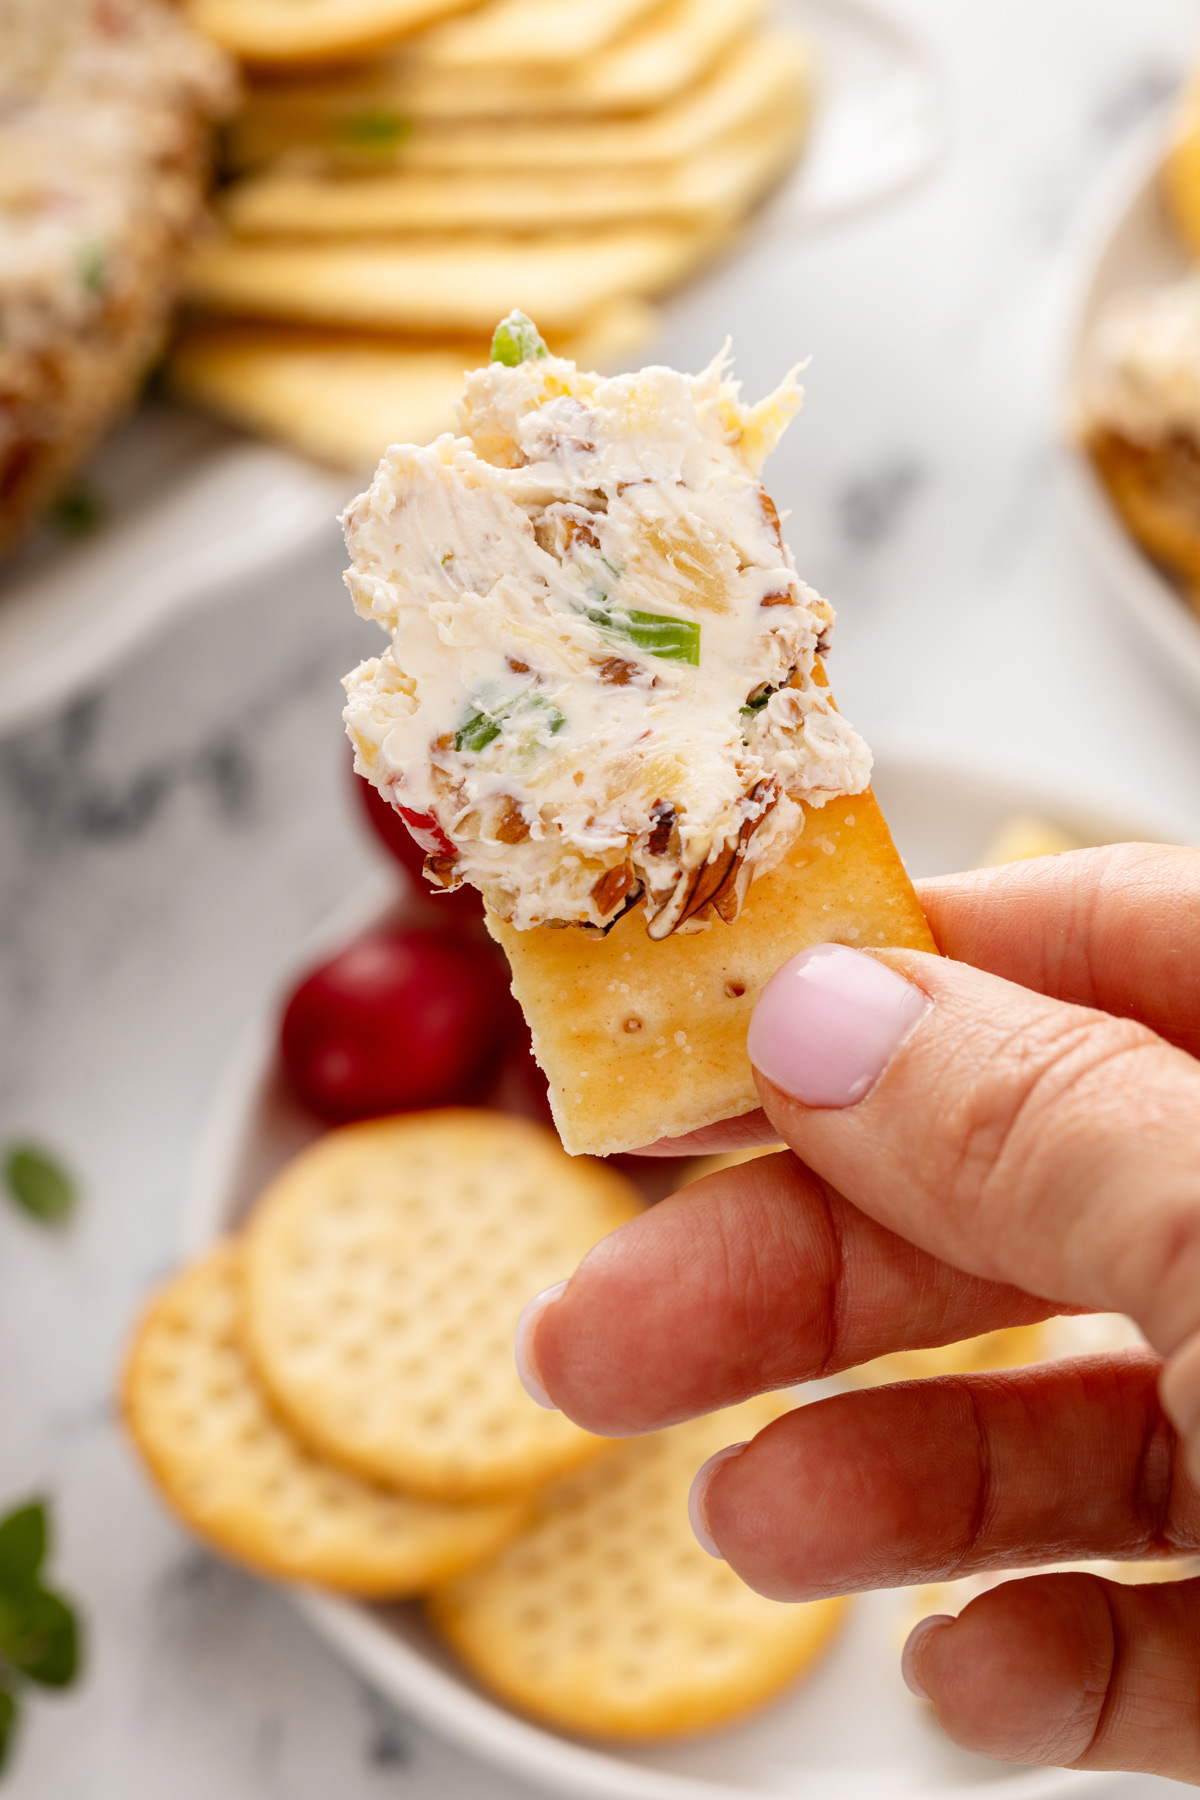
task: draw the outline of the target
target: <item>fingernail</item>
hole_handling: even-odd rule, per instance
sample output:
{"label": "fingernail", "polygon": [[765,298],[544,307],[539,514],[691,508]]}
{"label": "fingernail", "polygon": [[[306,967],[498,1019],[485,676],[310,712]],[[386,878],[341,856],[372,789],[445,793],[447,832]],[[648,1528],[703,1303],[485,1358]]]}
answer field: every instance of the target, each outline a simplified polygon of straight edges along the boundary
{"label": "fingernail", "polygon": [[748,1048],[753,1066],[787,1094],[809,1107],[839,1109],[855,1105],[869,1094],[895,1055],[933,1005],[924,992],[872,957],[840,945],[821,945],[800,953],[778,970],[762,992],[749,1025]]}
{"label": "fingernail", "polygon": [[914,1668],[915,1651],[920,1642],[930,1631],[956,1622],[953,1615],[931,1615],[918,1623],[909,1635],[902,1652],[901,1670],[906,1686],[918,1699],[929,1700],[929,1695],[921,1685]]}
{"label": "fingernail", "polygon": [[707,1515],[707,1494],[713,1478],[720,1467],[737,1457],[747,1446],[748,1440],[727,1447],[717,1452],[704,1463],[693,1480],[689,1494],[688,1506],[690,1522],[696,1539],[704,1550],[717,1561],[724,1559],[709,1530]]}
{"label": "fingernail", "polygon": [[541,1316],[547,1308],[560,1298],[568,1286],[568,1281],[562,1281],[537,1294],[523,1309],[516,1328],[514,1343],[514,1355],[519,1378],[526,1392],[540,1407],[552,1411],[558,1410],[546,1390],[541,1378],[536,1356],[536,1329]]}

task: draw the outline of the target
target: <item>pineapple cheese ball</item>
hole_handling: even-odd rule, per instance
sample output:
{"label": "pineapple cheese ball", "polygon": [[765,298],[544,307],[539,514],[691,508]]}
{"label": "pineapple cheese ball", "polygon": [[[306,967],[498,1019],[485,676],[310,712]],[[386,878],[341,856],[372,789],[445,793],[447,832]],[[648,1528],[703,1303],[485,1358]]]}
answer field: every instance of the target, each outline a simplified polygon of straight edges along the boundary
{"label": "pineapple cheese ball", "polygon": [[[688,1103],[666,1107],[666,1130],[730,1116],[757,1103],[744,1046],[749,1004],[775,965],[816,940],[834,869],[816,847],[796,854],[831,804],[862,795],[860,851],[921,919],[910,890],[869,793],[870,752],[833,705],[821,664],[834,618],[829,604],[799,579],[760,471],[803,398],[794,371],[758,406],[744,405],[723,351],[699,376],[660,367],[603,379],[549,354],[530,321],[514,313],[497,330],[491,365],[469,373],[458,409],[460,435],[387,450],[371,486],[345,513],[349,587],[359,612],[388,630],[391,646],[348,676],[346,717],[359,771],[392,803],[426,852],[425,874],[438,888],[475,884],[509,960],[568,1149],[646,1143],[641,1122],[596,1132],[579,1122],[585,1094],[606,1087],[608,1107],[630,1113],[617,1087],[669,1085],[675,1070],[634,1070],[631,1055],[675,1050]],[[704,995],[729,957],[747,959],[754,898],[813,862],[822,865],[805,879],[803,943],[779,915],[751,968],[730,975],[717,1040],[700,1059]]]}

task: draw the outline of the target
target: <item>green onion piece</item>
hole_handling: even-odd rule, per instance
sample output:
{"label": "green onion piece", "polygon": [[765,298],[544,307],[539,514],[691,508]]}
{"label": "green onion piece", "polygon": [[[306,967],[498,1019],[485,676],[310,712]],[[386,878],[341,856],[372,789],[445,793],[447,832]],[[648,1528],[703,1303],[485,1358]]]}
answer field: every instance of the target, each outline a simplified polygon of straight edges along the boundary
{"label": "green onion piece", "polygon": [[5,1163],[5,1179],[10,1196],[16,1205],[31,1217],[47,1224],[62,1224],[74,1210],[76,1198],[75,1184],[63,1167],[46,1152],[30,1144],[11,1148]]}
{"label": "green onion piece", "polygon": [[75,541],[91,536],[102,527],[106,518],[105,504],[92,489],[79,485],[62,492],[52,504],[47,517],[51,528],[63,538]]}
{"label": "green onion piece", "polygon": [[496,326],[491,349],[491,361],[510,367],[516,367],[527,361],[542,359],[549,355],[548,348],[531,319],[521,311],[514,310]]}
{"label": "green onion piece", "polygon": [[344,143],[363,149],[381,151],[393,150],[399,147],[411,131],[411,120],[399,112],[382,108],[368,108],[341,116],[336,122],[336,133]]}
{"label": "green onion piece", "polygon": [[768,690],[750,700],[740,709],[742,716],[754,716],[766,706],[772,690]]}
{"label": "green onion piece", "polygon": [[474,712],[455,733],[455,751],[467,750],[478,753],[500,736],[502,727],[498,720],[482,712]]}
{"label": "green onion piece", "polygon": [[467,750],[477,753],[483,750],[500,735],[506,721],[536,711],[544,715],[543,722],[553,736],[565,726],[565,717],[554,703],[537,694],[521,696],[492,713],[479,710],[471,714],[455,734],[455,747],[457,751]]}
{"label": "green onion piece", "polygon": [[631,610],[628,615],[630,625],[626,634],[636,646],[662,659],[675,660],[698,666],[700,646],[700,624],[679,618]]}
{"label": "green onion piece", "polygon": [[80,258],[79,271],[84,287],[93,294],[100,294],[107,288],[109,280],[109,257],[106,245],[100,242],[92,242],[84,245]]}
{"label": "green onion piece", "polygon": [[591,609],[587,614],[589,620],[600,628],[624,637],[637,647],[661,659],[682,661],[698,667],[700,646],[700,624],[668,615],[661,615],[634,610],[611,612],[606,609]]}

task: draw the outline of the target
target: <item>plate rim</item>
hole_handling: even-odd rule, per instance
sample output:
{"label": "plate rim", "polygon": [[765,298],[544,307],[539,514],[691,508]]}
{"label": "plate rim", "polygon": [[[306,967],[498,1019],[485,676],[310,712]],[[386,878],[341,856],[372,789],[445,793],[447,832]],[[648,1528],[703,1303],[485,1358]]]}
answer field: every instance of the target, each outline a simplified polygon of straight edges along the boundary
{"label": "plate rim", "polygon": [[1060,473],[1072,526],[1111,598],[1115,598],[1139,642],[1148,644],[1175,689],[1200,704],[1200,615],[1194,619],[1176,589],[1141,550],[1120,521],[1074,427],[1077,387],[1100,267],[1113,242],[1158,177],[1174,101],[1165,103],[1112,155],[1092,189],[1076,227],[1070,251],[1066,317],[1059,357],[1058,388],[1062,426],[1059,435]]}

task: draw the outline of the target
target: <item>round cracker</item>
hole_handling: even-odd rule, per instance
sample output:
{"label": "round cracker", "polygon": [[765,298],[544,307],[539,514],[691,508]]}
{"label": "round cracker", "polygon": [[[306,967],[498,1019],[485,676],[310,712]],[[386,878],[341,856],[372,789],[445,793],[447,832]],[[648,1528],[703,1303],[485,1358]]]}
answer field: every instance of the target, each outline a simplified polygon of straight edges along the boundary
{"label": "round cracker", "polygon": [[541,1501],[537,1522],[488,1564],[429,1597],[431,1620],[479,1679],[513,1707],[559,1729],[619,1740],[663,1738],[719,1726],[767,1702],[808,1668],[832,1636],[846,1603],[840,1599],[784,1606],[747,1589],[729,1566],[704,1553],[690,1530],[687,1502],[691,1481],[706,1458],[729,1443],[751,1436],[784,1410],[776,1399],[764,1398],[624,1445],[597,1466],[561,1484]]}
{"label": "round cracker", "polygon": [[952,1344],[887,1353],[852,1371],[850,1378],[864,1386],[876,1386],[902,1381],[987,1372],[1025,1366],[1044,1360],[1047,1353],[1047,1333],[1044,1324],[1003,1328]]}
{"label": "round cracker", "polygon": [[323,1455],[361,1473],[431,1497],[458,1501],[521,1495],[596,1456],[605,1443],[531,1400],[518,1382],[512,1340],[522,1307],[536,1292],[570,1275],[594,1243],[641,1210],[630,1184],[599,1164],[570,1159],[550,1132],[521,1118],[464,1110],[446,1110],[360,1124],[330,1133],[298,1157],[269,1187],[247,1229],[244,1337],[258,1375],[290,1423]]}
{"label": "round cracker", "polygon": [[390,1493],[319,1461],[297,1443],[270,1412],[240,1349],[236,1330],[240,1305],[237,1249],[231,1243],[176,1278],[152,1303],[141,1323],[127,1365],[122,1399],[131,1435],[167,1501],[183,1520],[220,1550],[273,1577],[314,1582],[364,1596],[399,1598],[419,1591],[488,1557],[514,1533],[526,1515],[519,1505],[449,1507]]}

